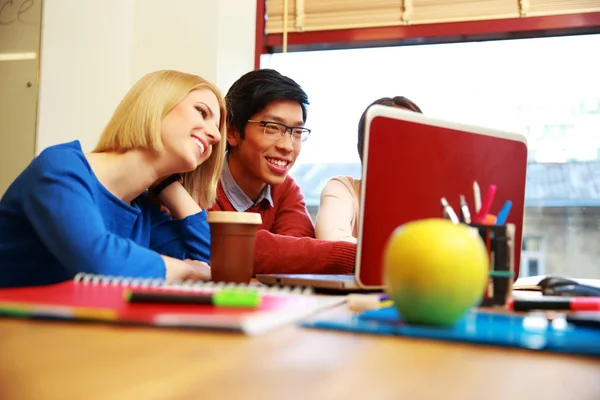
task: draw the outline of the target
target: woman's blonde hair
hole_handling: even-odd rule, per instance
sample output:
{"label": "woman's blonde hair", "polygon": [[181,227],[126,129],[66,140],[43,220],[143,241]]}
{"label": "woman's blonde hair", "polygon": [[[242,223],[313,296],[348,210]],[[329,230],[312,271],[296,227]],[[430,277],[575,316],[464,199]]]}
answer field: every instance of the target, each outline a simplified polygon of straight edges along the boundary
{"label": "woman's blonde hair", "polygon": [[208,89],[214,93],[218,100],[220,113],[219,128],[222,140],[213,146],[213,151],[210,157],[193,171],[184,174],[184,185],[186,189],[202,208],[209,208],[214,204],[216,197],[216,191],[224,160],[224,156],[226,145],[226,110],[224,100],[219,90],[213,85],[199,76],[171,70],[160,70],[148,74],[140,79],[129,91],[122,100],[102,133],[94,152],[122,152],[137,148],[150,149],[161,153],[164,149],[161,137],[161,129],[162,121],[166,114],[181,102],[189,92],[198,89]]}

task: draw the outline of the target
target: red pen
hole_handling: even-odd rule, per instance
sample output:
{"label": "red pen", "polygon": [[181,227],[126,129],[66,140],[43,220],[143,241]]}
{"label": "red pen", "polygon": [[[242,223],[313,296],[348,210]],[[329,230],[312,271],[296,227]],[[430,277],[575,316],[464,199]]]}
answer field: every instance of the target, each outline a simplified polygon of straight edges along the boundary
{"label": "red pen", "polygon": [[481,223],[485,218],[487,214],[489,214],[497,189],[496,185],[491,184],[488,188],[482,201],[481,207],[474,219],[474,223]]}
{"label": "red pen", "polygon": [[589,311],[600,311],[600,297],[554,297],[546,296],[546,297],[523,299],[510,299],[507,304],[509,309],[516,311],[549,310]]}

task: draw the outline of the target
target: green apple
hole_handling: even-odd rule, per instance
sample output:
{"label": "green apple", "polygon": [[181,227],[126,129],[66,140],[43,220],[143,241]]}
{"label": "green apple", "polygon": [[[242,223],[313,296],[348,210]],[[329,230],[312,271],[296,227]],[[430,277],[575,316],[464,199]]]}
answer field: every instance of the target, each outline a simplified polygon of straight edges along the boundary
{"label": "green apple", "polygon": [[488,256],[485,246],[476,229],[463,224],[455,224],[445,219],[426,219],[407,223],[397,228],[391,235],[384,250],[384,280],[388,294],[393,300],[404,321],[415,324],[448,325],[454,324],[468,311],[480,302],[488,282]]}

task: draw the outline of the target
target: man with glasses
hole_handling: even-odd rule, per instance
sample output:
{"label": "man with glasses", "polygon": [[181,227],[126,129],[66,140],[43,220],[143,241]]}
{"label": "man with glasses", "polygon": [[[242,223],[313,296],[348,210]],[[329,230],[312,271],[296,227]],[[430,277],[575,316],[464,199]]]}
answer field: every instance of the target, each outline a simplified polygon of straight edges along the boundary
{"label": "man with glasses", "polygon": [[246,73],[232,85],[225,98],[227,105],[227,155],[217,191],[217,200],[212,210],[261,213],[262,224],[257,234],[255,252],[255,273],[352,273],[357,245],[347,242],[333,242],[314,239],[314,226],[306,207],[304,199],[299,187],[288,175],[311,131],[305,127],[308,101],[307,95],[295,81],[271,69],[263,69]]}

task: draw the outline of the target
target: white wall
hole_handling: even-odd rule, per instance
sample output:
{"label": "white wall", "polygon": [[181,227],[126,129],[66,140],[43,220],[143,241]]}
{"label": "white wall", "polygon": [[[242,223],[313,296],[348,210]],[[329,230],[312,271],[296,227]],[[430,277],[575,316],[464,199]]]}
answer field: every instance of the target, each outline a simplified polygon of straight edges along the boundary
{"label": "white wall", "polygon": [[219,43],[216,59],[217,78],[215,82],[225,95],[232,83],[245,73],[254,69],[254,62],[256,27],[256,0],[219,0],[219,11],[217,23]]}
{"label": "white wall", "polygon": [[134,34],[132,80],[135,81],[150,72],[159,69],[177,69],[197,74],[216,84],[225,94],[231,84],[243,74],[253,69],[254,63],[256,0],[177,0],[173,1],[155,0],[137,0],[134,15]]}
{"label": "white wall", "polygon": [[130,86],[131,55],[134,0],[44,0],[42,19],[42,28],[40,88],[36,153],[53,144],[79,139],[85,151],[93,148],[102,130],[122,97]]}
{"label": "white wall", "polygon": [[119,101],[126,92],[141,76],[158,69],[177,69],[200,75],[217,85],[225,93],[233,81],[254,68],[254,51],[256,0],[172,0],[168,1],[150,0],[44,0],[42,36],[39,113],[36,153],[51,145],[77,139],[81,140],[84,150],[91,150]]}
{"label": "white wall", "polygon": [[173,1],[155,0],[138,0],[136,3],[133,22],[134,34],[132,73],[132,82],[136,81],[144,75],[152,71],[160,69],[174,69],[197,74],[215,83],[217,74],[216,67],[216,58],[218,42],[217,25],[219,6],[219,0],[177,0]]}

